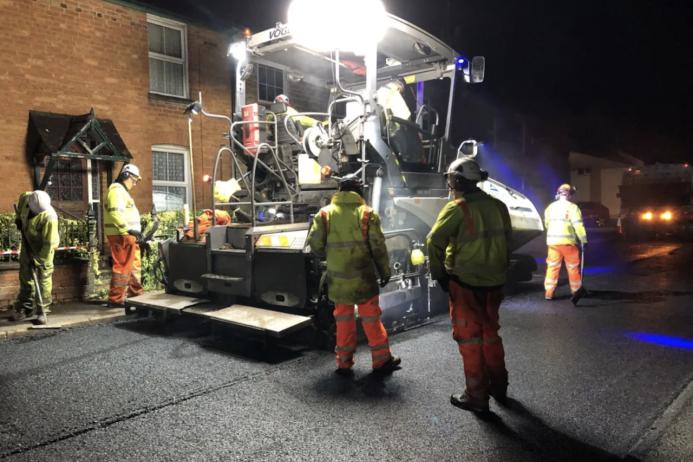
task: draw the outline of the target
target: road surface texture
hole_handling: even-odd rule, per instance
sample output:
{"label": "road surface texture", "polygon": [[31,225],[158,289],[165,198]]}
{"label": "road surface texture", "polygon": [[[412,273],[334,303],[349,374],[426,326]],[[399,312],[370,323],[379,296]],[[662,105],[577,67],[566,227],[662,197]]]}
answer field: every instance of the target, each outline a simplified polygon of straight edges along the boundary
{"label": "road surface texture", "polygon": [[[500,315],[510,377],[511,406],[504,408],[491,401],[491,415],[481,417],[449,405],[449,395],[463,390],[462,366],[446,315],[437,315],[430,324],[391,337],[392,350],[403,358],[402,369],[382,381],[370,375],[367,346],[360,344],[354,379],[336,377],[333,353],[294,345],[264,349],[206,324],[181,318],[169,324],[153,319],[132,319],[0,341],[0,459],[11,461],[100,460],[326,460],[504,461],[567,460],[693,461],[693,244],[670,242],[624,244],[607,236],[594,240],[588,249],[585,282],[591,294],[576,308],[569,302],[565,280],[558,290],[559,300],[544,302],[541,274],[532,281],[510,287]],[[543,263],[544,249],[540,238],[525,249]]]}

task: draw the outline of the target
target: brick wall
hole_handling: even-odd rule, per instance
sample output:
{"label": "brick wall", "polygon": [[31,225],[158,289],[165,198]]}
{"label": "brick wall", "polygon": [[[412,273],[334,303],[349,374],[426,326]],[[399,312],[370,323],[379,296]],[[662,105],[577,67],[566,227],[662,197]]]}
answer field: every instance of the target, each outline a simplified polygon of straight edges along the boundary
{"label": "brick wall", "polygon": [[[53,302],[58,303],[79,300],[82,298],[86,276],[87,264],[82,262],[74,262],[76,263],[58,264],[56,265],[53,277]],[[18,269],[18,263],[16,268],[10,266],[0,269],[0,310],[8,308],[14,303],[18,292],[19,282]]]}
{"label": "brick wall", "polygon": [[[0,0],[0,62],[0,162],[5,172],[13,172],[0,182],[0,211],[9,211],[19,192],[31,189],[32,172],[26,159],[25,142],[29,110],[35,110],[70,114],[83,114],[94,108],[98,117],[112,119],[146,179],[132,192],[141,211],[151,208],[151,145],[166,144],[188,147],[187,122],[182,112],[189,101],[159,98],[149,94],[149,73],[146,16],[144,11],[100,0]],[[187,24],[190,99],[196,99],[198,91],[202,91],[206,108],[212,112],[227,114],[231,112],[230,61],[225,54],[229,39],[214,31]],[[197,118],[194,123],[193,146],[196,178],[211,172],[217,150],[224,141],[221,136],[226,130],[226,122]],[[211,200],[209,186],[196,181],[197,207],[207,206]]]}

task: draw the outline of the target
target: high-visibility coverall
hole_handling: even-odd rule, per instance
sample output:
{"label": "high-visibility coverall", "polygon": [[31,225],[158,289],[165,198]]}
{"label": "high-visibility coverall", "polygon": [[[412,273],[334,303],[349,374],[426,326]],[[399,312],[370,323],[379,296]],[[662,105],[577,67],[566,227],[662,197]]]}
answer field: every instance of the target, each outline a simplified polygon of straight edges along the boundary
{"label": "high-visibility coverall", "polygon": [[546,209],[544,221],[547,232],[547,240],[548,254],[546,262],[547,266],[545,281],[545,297],[549,299],[553,298],[558,282],[563,259],[567,269],[571,293],[575,293],[582,285],[580,270],[580,253],[577,245],[579,240],[582,244],[587,244],[587,237],[580,209],[576,204],[564,199],[559,199],[550,204]]}
{"label": "high-visibility coverall", "polygon": [[[231,224],[232,220],[230,215],[228,212],[221,210],[216,210],[216,214],[210,209],[206,209],[196,218],[198,225],[197,224],[198,236],[203,236],[209,228],[213,226],[212,222],[215,216],[216,218],[216,225],[222,226]],[[194,239],[194,229],[193,224],[191,221],[188,226],[188,231],[184,232],[187,239]]]}
{"label": "high-visibility coverall", "polygon": [[503,296],[502,287],[505,283],[509,259],[508,243],[511,237],[511,221],[506,207],[502,202],[479,190],[462,195],[457,192],[455,200],[449,202],[441,211],[427,239],[431,276],[438,281],[449,281],[449,304],[453,335],[463,360],[467,395],[474,400],[487,402],[489,393],[496,389],[505,392],[508,374],[505,365],[502,338],[498,335],[499,325],[499,309]]}
{"label": "high-visibility coverall", "polygon": [[113,262],[111,283],[109,293],[109,302],[116,304],[124,304],[126,291],[128,296],[135,296],[144,293],[140,282],[141,274],[141,259],[139,246],[136,237],[128,234],[128,230],[133,230],[141,232],[140,214],[130,194],[122,183],[116,182],[109,186],[108,192],[105,204],[104,225],[105,233],[109,242]]}
{"label": "high-visibility coverall", "polygon": [[357,344],[357,337],[354,304],[358,305],[358,311],[371,351],[373,369],[378,368],[390,359],[391,355],[386,331],[380,319],[378,275],[381,279],[390,279],[389,260],[379,217],[364,201],[357,192],[337,192],[328,206],[322,208],[314,218],[307,242],[312,252],[318,254],[326,254],[327,267],[326,278],[329,299],[335,303],[334,315],[337,327],[336,358],[338,368],[351,368],[354,363],[353,358]]}
{"label": "high-visibility coverall", "polygon": [[25,192],[19,197],[17,212],[17,217],[20,221],[24,237],[20,253],[20,269],[19,273],[20,289],[17,302],[15,307],[16,311],[24,310],[27,314],[33,310],[34,304],[38,305],[34,288],[32,268],[36,271],[40,291],[43,304],[39,308],[39,312],[47,312],[52,302],[52,276],[54,269],[53,263],[55,250],[59,244],[58,219],[55,211],[51,209],[32,216],[28,204],[28,198],[32,192]]}

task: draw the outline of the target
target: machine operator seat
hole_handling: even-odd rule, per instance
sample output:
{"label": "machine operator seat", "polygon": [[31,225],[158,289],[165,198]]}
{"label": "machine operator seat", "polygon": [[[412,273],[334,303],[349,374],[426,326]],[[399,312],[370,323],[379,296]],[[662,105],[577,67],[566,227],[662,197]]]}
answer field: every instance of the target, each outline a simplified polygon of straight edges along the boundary
{"label": "machine operator seat", "polygon": [[386,111],[382,106],[377,105],[377,111],[381,127],[381,133],[384,140],[389,145],[391,149],[397,156],[402,165],[403,171],[422,172],[430,171],[429,161],[423,148],[421,136],[428,136],[414,123],[407,120],[398,118],[386,113]]}

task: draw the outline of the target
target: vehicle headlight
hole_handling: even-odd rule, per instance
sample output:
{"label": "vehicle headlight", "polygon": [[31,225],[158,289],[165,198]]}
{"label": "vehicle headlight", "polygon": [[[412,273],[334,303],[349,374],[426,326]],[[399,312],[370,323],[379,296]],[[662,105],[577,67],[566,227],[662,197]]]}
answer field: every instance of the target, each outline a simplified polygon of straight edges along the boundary
{"label": "vehicle headlight", "polygon": [[646,221],[652,221],[654,217],[654,216],[653,212],[649,211],[645,212],[643,212],[640,216],[641,220]]}
{"label": "vehicle headlight", "polygon": [[673,218],[673,214],[671,211],[667,210],[667,211],[661,213],[659,218],[663,221],[671,221]]}

